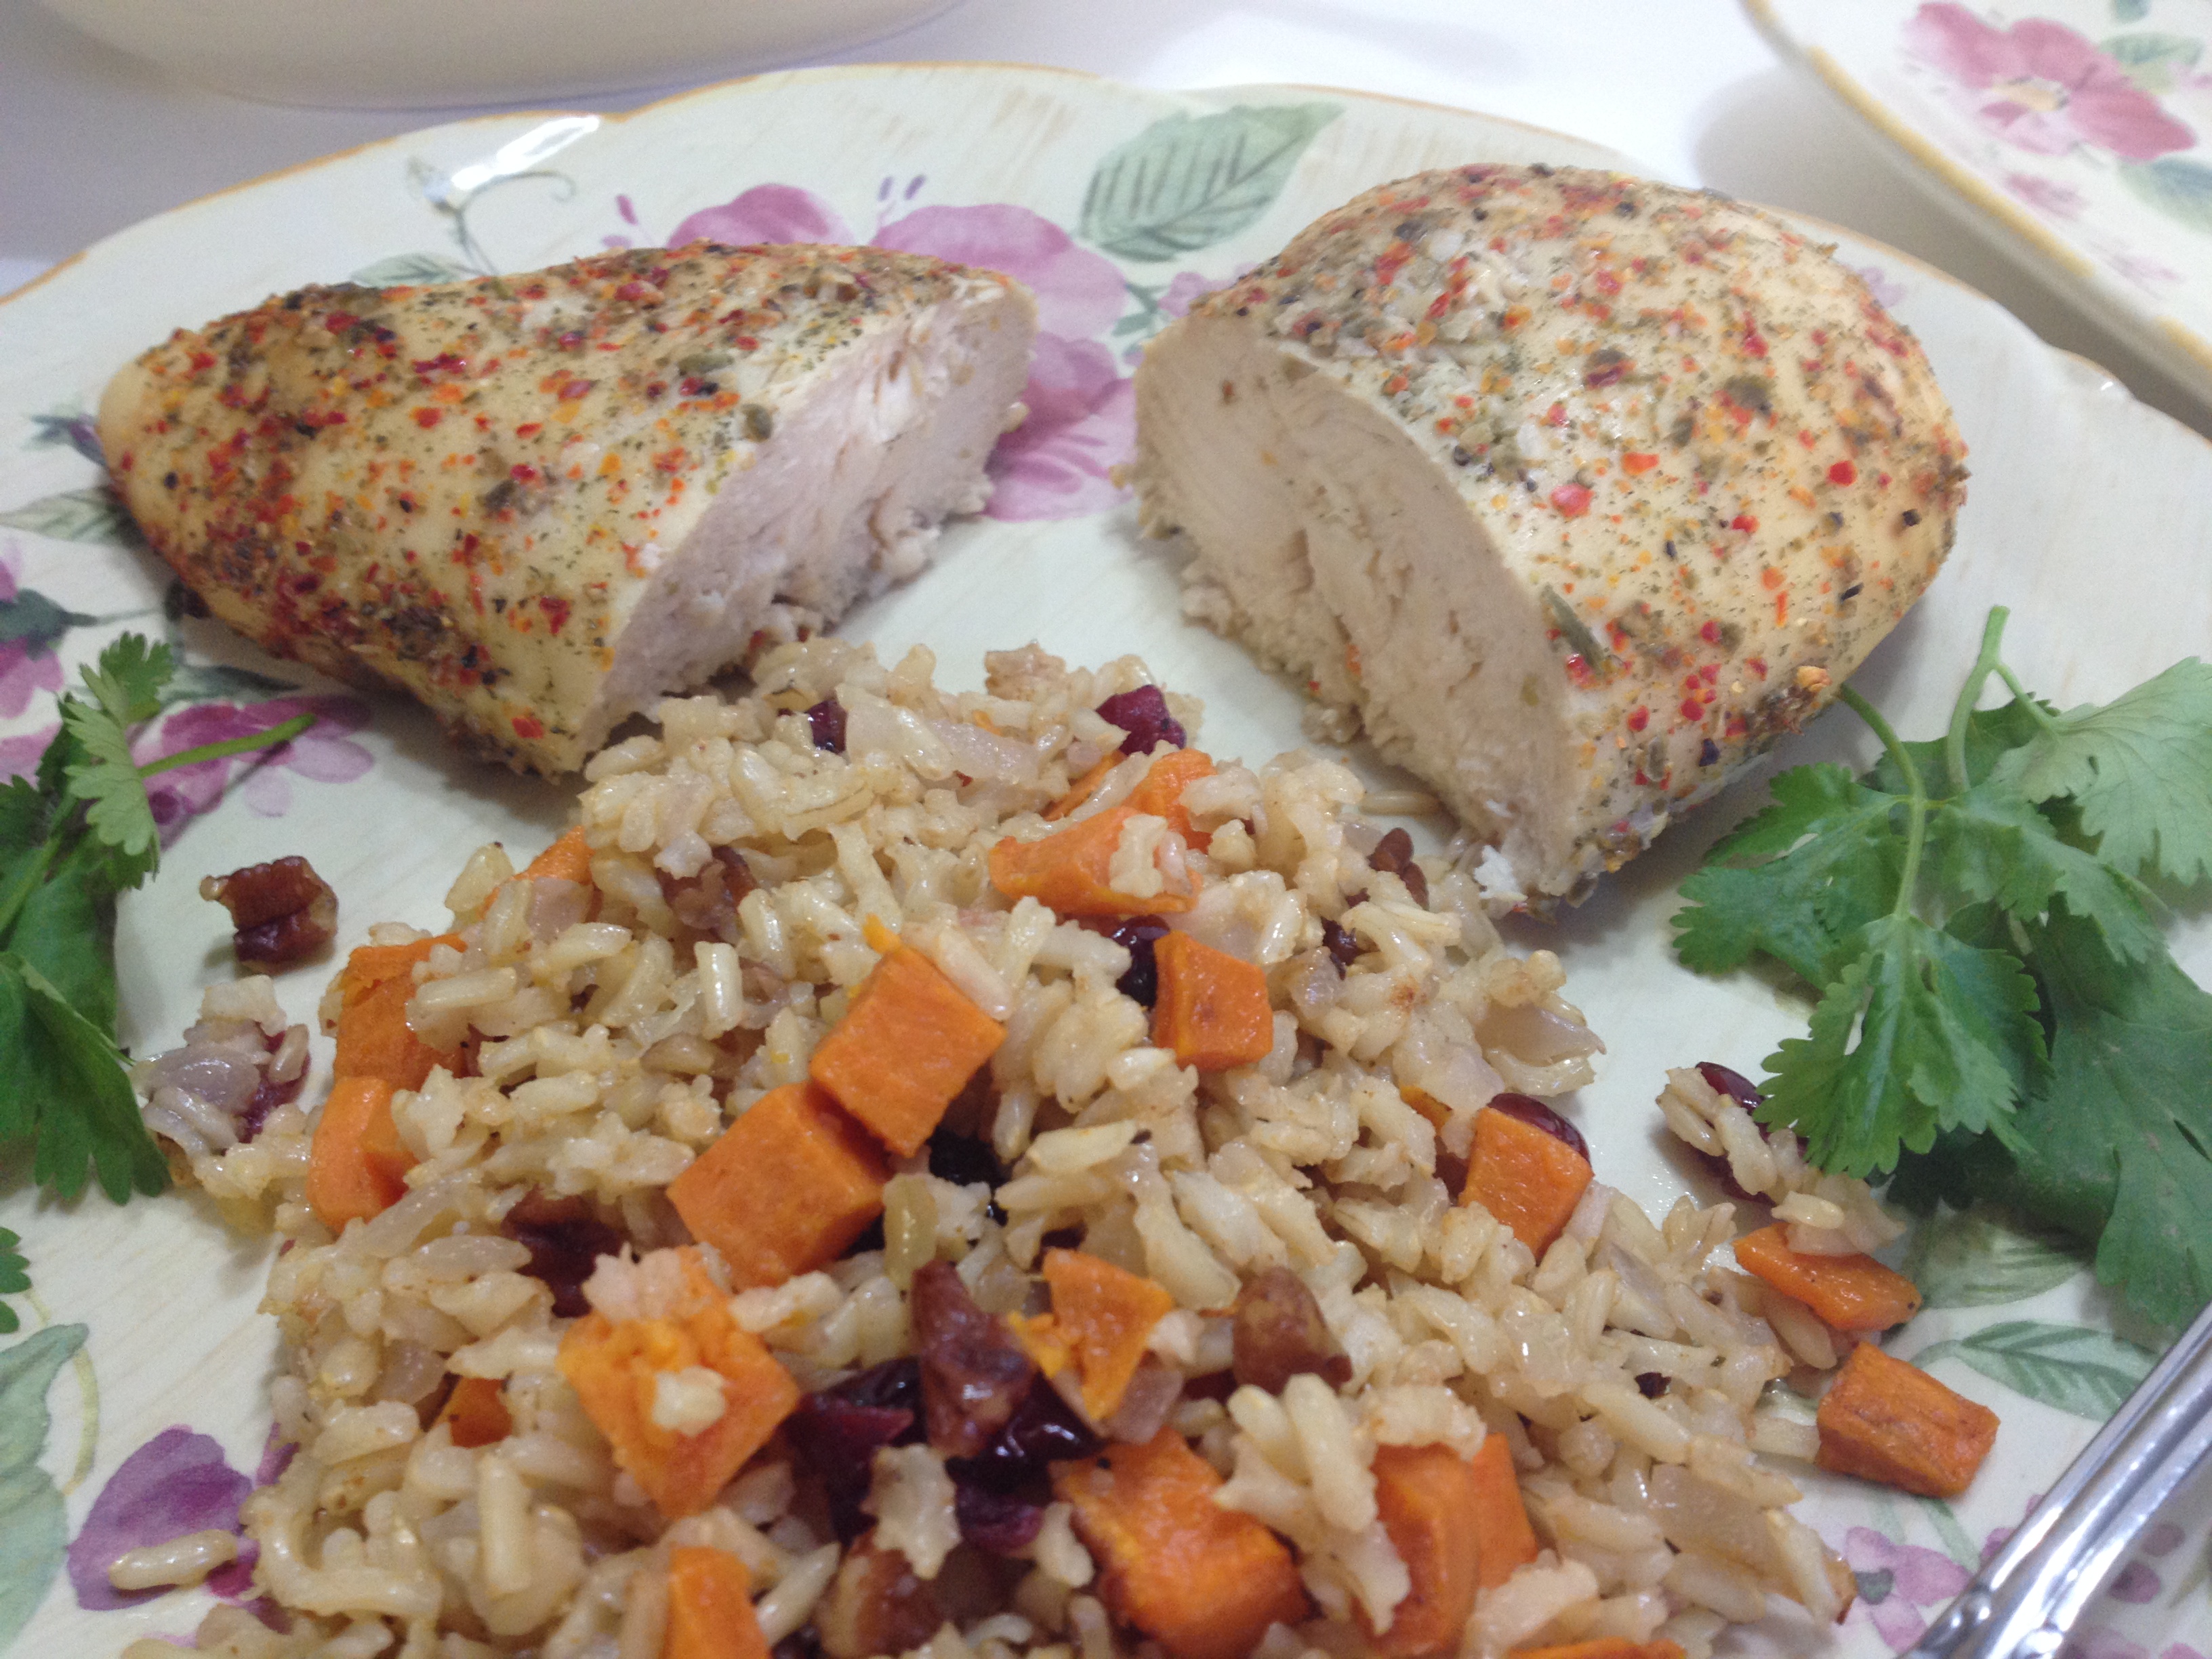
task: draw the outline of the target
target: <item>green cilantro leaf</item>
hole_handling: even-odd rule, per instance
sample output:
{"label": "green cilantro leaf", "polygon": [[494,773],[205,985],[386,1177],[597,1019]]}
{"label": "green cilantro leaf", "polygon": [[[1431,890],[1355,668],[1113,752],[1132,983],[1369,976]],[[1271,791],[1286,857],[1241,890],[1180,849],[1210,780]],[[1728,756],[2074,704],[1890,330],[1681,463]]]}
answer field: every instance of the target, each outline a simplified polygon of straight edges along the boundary
{"label": "green cilantro leaf", "polygon": [[67,696],[58,704],[64,731],[76,753],[64,765],[67,793],[87,805],[86,824],[100,840],[117,850],[112,878],[119,886],[134,886],[151,871],[158,859],[158,833],[143,780],[131,750],[131,727],[158,711],[159,690],[173,669],[167,646],[148,647],[142,636],[126,634],[103,652],[98,666],[82,671],[92,700]]}
{"label": "green cilantro leaf", "polygon": [[1978,949],[1932,927],[1915,915],[1893,914],[1877,918],[1860,930],[1858,951],[1825,991],[1805,1038],[1785,1039],[1765,1063],[1772,1078],[1760,1121],[1790,1127],[1807,1138],[1808,1160],[1821,1169],[1863,1176],[1893,1169],[1903,1149],[1926,1152],[1940,1133],[1957,1129],[2011,1137],[2010,1115],[2045,1059],[2034,984],[2008,952]]}
{"label": "green cilantro leaf", "polygon": [[[21,1293],[31,1289],[27,1260],[17,1248],[21,1241],[18,1235],[6,1228],[0,1228],[0,1297]],[[0,1301],[0,1334],[11,1334],[20,1329],[20,1317],[16,1310]]]}
{"label": "green cilantro leaf", "polygon": [[[1980,785],[2008,752],[2030,742],[2040,729],[2039,713],[2050,713],[2033,700],[2018,698],[1993,708],[1973,711],[1967,718],[1963,734],[1967,786]],[[1901,742],[1899,747],[1913,763],[1932,796],[1951,793],[1944,738],[1918,742]],[[1899,760],[1887,750],[1863,779],[1872,787],[1902,795],[1909,791]]]}
{"label": "green cilantro leaf", "polygon": [[2190,884],[2212,873],[2212,667],[2192,658],[2177,664],[2105,706],[2084,705],[2049,720],[2022,750],[2000,763],[1999,775],[2032,802],[2069,797],[2080,807],[2083,830],[2097,839],[2100,857],[2129,873],[2153,867],[2174,882]]}
{"label": "green cilantro leaf", "polygon": [[1894,903],[1903,846],[1895,824],[1902,799],[1862,785],[1841,765],[1799,767],[1778,775],[1770,783],[1774,803],[1714,847],[1707,865],[1683,882],[1682,895],[1690,904],[1674,917],[1678,955],[1692,969],[1716,973],[1741,966],[1756,951],[1774,956],[1815,986],[1833,980],[1846,943]]}
{"label": "green cilantro leaf", "polygon": [[2063,901],[2069,912],[2092,923],[2114,956],[2138,962],[2164,950],[2162,938],[2149,913],[2150,894],[2134,878],[2062,839],[2045,814],[2008,788],[1990,781],[1933,806],[1928,828],[1942,884],[1955,903],[1992,902],[2024,922],[2042,921],[2055,899]]}
{"label": "green cilantro leaf", "polygon": [[72,1008],[51,981],[12,952],[0,953],[0,1141],[30,1145],[34,1179],[67,1200],[79,1195],[94,1171],[107,1196],[122,1203],[135,1191],[150,1194],[162,1190],[167,1181],[165,1162],[143,1121],[123,1059],[112,1037]]}
{"label": "green cilantro leaf", "polygon": [[87,839],[63,860],[58,868],[27,895],[5,938],[6,946],[52,984],[69,1005],[104,1032],[112,1035],[117,1030],[118,990],[113,954],[114,889],[103,879],[111,850]]}
{"label": "green cilantro leaf", "polygon": [[2164,1325],[2184,1325],[2212,1292],[2212,1000],[2162,951],[2148,963],[2124,964],[2112,957],[2088,923],[2064,917],[2036,932],[2031,959],[2044,981],[2053,1018],[2050,1069],[2017,1115],[2010,1172],[1996,1190],[2086,1238],[2095,1238],[2097,1275],[2143,1314]]}

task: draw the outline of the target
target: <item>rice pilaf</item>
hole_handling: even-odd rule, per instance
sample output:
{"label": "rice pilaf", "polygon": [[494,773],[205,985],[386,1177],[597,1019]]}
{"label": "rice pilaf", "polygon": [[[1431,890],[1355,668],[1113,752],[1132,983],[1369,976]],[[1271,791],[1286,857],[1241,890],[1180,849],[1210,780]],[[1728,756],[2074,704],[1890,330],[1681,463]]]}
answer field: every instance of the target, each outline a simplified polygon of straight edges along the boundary
{"label": "rice pilaf", "polygon": [[[292,1461],[245,1509],[258,1587],[293,1616],[287,1633],[228,1607],[209,1617],[200,1652],[651,1659],[680,1651],[713,1582],[751,1596],[752,1651],[981,1659],[1444,1652],[1490,1656],[1570,1638],[1668,1639],[1701,1659],[1726,1623],[1765,1618],[1772,1595],[1832,1620],[1851,1595],[1850,1574],[1789,1510],[1798,1489],[1758,1455],[1811,1456],[1811,1424],[1765,1400],[1769,1383],[1820,1355],[1819,1331],[1776,1331],[1758,1281],[1709,1259],[1733,1237],[1733,1208],[1680,1200],[1661,1220],[1589,1181],[1538,1250],[1462,1188],[1486,1122],[1589,1080],[1590,1036],[1550,954],[1508,952],[1464,868],[1408,856],[1358,815],[1363,786],[1342,763],[1306,753],[1177,773],[1178,797],[1145,788],[1200,711],[1154,692],[1135,659],[1073,671],[1034,647],[990,656],[983,692],[940,692],[924,649],[886,669],[863,647],[823,638],[771,648],[742,702],[686,697],[592,763],[580,814],[589,878],[520,875],[496,845],[474,854],[451,891],[448,933],[377,927],[371,947],[404,956],[407,1028],[445,1062],[388,1097],[403,1175],[389,1204],[331,1229],[310,1192],[317,1113],[282,1101],[238,1128],[240,1091],[302,1058],[264,981],[216,988],[187,1045],[243,1056],[229,1115],[196,1109],[174,1055],[149,1064],[149,1118],[216,1202],[285,1236],[267,1293],[287,1350],[272,1404]],[[1003,1036],[909,1153],[820,1076],[823,1049],[893,959],[915,963]],[[719,1170],[704,1154],[757,1112],[816,1124],[805,1146],[881,1181],[840,1213],[729,1176],[834,1255],[778,1278],[696,1236],[676,1202]],[[1480,1465],[1516,1476],[1527,1544],[1457,1586],[1409,1551],[1403,1471]],[[1874,1224],[1849,1195],[1820,1193],[1692,1072],[1675,1074],[1665,1110],[1679,1132],[1859,1246]],[[1157,1040],[1182,963],[1244,963],[1267,999],[1250,1047],[1188,1065]],[[1018,848],[1118,821],[1102,877],[1122,910],[1076,918],[1003,889]],[[1155,1474],[1192,1492],[1187,1561],[1142,1559],[1123,1500]],[[1150,1311],[1102,1349],[1077,1312],[1092,1294]],[[684,1485],[691,1452],[738,1437],[743,1462]],[[928,1071],[921,1050],[878,1055],[894,1094]],[[1440,1604],[1459,1618],[1451,1640],[1418,1634]],[[1133,733],[1100,709],[1154,708]],[[1197,1583],[1217,1558],[1249,1571]]]}

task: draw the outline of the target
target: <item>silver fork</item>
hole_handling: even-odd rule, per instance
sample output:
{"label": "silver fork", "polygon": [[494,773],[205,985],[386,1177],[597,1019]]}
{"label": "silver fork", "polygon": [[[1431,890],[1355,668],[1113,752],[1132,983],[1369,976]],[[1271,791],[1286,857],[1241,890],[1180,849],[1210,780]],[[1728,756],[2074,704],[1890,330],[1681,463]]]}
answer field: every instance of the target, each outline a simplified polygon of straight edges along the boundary
{"label": "silver fork", "polygon": [[2048,1659],[2067,1638],[2082,1609],[2141,1530],[2212,1451],[2212,1306],[2207,1307],[1948,1609],[1929,1626],[1904,1659]]}

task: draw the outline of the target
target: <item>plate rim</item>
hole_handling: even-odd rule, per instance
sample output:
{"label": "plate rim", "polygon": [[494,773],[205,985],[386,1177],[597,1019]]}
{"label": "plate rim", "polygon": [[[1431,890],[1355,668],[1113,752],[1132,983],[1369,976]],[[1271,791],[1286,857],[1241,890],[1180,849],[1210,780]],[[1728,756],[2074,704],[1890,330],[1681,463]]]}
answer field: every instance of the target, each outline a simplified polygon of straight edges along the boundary
{"label": "plate rim", "polygon": [[[2138,350],[2158,361],[2178,347],[2186,362],[2180,378],[2197,399],[2212,404],[2212,337],[2199,332],[2169,310],[2147,303],[2104,273],[2068,241],[1953,158],[1948,150],[1880,97],[1825,47],[1792,33],[1780,15],[1788,0],[1737,0],[1741,10],[1787,66],[1815,82],[1881,141],[1923,191],[2006,254],[2021,262],[2034,276],[2070,305],[2091,309]],[[1946,189],[1929,190],[1930,181]]]}

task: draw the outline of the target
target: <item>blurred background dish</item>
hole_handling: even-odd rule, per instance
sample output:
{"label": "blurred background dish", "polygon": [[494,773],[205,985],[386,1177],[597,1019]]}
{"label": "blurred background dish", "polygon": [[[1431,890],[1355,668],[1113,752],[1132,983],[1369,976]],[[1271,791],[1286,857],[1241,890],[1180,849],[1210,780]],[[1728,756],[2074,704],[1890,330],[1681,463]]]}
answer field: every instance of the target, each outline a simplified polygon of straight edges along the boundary
{"label": "blurred background dish", "polygon": [[858,46],[947,10],[957,0],[350,0],[306,12],[276,0],[42,0],[48,9],[96,39],[193,83],[270,103],[351,108],[436,108],[598,94],[710,78]]}
{"label": "blurred background dish", "polygon": [[2202,398],[2212,398],[2212,0],[2038,0],[2004,9],[1947,0],[1741,0],[1746,11],[1784,59],[1817,82],[1881,136],[1923,191],[2063,297],[2094,314]]}

